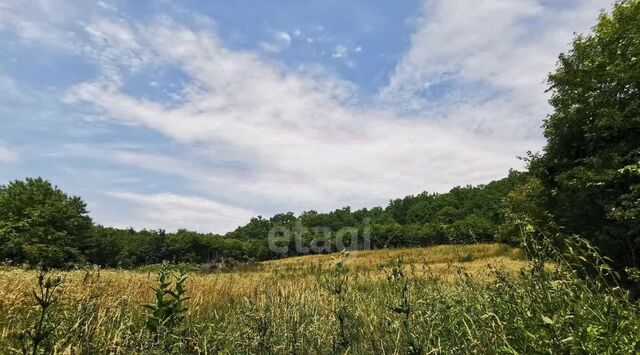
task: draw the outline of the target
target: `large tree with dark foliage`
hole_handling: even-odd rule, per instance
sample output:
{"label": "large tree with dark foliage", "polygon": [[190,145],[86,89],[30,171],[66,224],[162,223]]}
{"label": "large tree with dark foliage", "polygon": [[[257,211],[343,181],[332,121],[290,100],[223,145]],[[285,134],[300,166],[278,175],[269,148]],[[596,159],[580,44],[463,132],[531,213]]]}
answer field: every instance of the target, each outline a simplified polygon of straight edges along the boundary
{"label": "large tree with dark foliage", "polygon": [[542,155],[531,160],[531,171],[541,185],[542,193],[534,193],[561,233],[577,234],[590,240],[612,259],[618,267],[631,266],[637,267],[640,263],[640,32],[640,0],[618,2],[611,14],[602,14],[591,34],[576,36],[571,51],[560,56],[557,68],[549,77],[551,97],[550,102],[555,111],[544,121],[544,131],[548,142]]}
{"label": "large tree with dark foliage", "polygon": [[8,259],[18,263],[41,264],[45,266],[60,267],[83,260],[85,250],[89,248],[88,242],[93,222],[87,214],[86,205],[78,196],[69,196],[47,181],[40,178],[28,178],[24,181],[14,181],[0,187],[0,257],[3,261]]}

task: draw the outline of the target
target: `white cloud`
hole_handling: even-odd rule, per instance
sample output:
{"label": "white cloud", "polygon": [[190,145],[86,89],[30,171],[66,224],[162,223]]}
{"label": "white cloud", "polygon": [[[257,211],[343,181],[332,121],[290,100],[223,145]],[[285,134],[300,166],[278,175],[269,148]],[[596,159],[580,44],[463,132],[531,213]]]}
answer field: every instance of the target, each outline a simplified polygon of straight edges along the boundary
{"label": "white cloud", "polygon": [[25,101],[27,95],[21,89],[19,84],[12,78],[1,72],[0,73],[0,93],[2,101]]}
{"label": "white cloud", "polygon": [[77,1],[62,2],[50,0],[31,1],[25,0],[3,0],[0,4],[0,32],[10,32],[15,34],[26,42],[53,47],[77,53],[81,48],[80,41],[76,34],[70,30],[73,18],[77,18],[81,14],[86,15],[88,4]]}
{"label": "white cloud", "polygon": [[117,82],[121,80],[122,75],[139,70],[144,66],[152,63],[153,57],[149,51],[138,43],[134,30],[130,25],[121,20],[108,19],[104,18],[85,26],[84,30],[90,35],[92,44],[83,48],[84,55],[97,64],[105,78]]}
{"label": "white cloud", "polygon": [[[548,109],[542,83],[560,51],[565,49],[573,30],[583,31],[596,21],[597,0],[573,1],[567,10],[548,8],[548,0],[428,1],[408,49],[374,105],[360,102],[354,85],[319,70],[292,71],[260,57],[258,53],[228,49],[214,33],[181,26],[162,18],[150,24],[132,24],[113,18],[97,17],[83,26],[90,40],[72,48],[99,65],[102,76],[76,86],[66,95],[70,103],[89,106],[116,121],[156,130],[201,158],[188,159],[175,153],[165,156],[150,148],[87,150],[85,154],[153,172],[174,175],[186,180],[195,197],[169,193],[147,194],[118,191],[109,196],[135,205],[134,214],[118,216],[121,226],[133,221],[147,227],[173,229],[181,227],[219,231],[227,231],[256,213],[267,214],[286,210],[331,209],[345,205],[359,207],[385,203],[388,199],[424,191],[444,191],[455,185],[482,183],[504,176],[509,168],[521,166],[515,157],[542,144],[538,127]],[[188,74],[193,80],[175,104],[143,99],[121,88],[128,75],[149,65],[166,65]],[[10,26],[37,43],[46,43],[49,23],[40,24],[25,17],[9,18],[0,4],[0,32]],[[277,52],[290,47],[292,39],[288,32],[272,32],[270,40],[260,44],[263,50]],[[343,45],[331,55],[344,60],[351,51]],[[239,172],[218,162],[233,162],[245,167]],[[327,41],[327,36],[307,39],[309,43]],[[434,99],[428,95],[442,93],[444,98]],[[39,28],[29,32],[27,22]],[[491,91],[491,95],[477,93],[483,90]]]}
{"label": "white cloud", "polygon": [[348,50],[346,46],[342,45],[337,45],[334,50],[333,55],[332,53],[332,58],[344,58],[348,56]]}
{"label": "white cloud", "polygon": [[351,58],[350,53],[358,53],[363,49],[359,46],[354,48],[349,48],[344,45],[337,45],[332,53],[331,58],[336,59],[343,61],[346,66],[350,68],[354,68],[358,64]]}
{"label": "white cloud", "polygon": [[207,192],[210,185],[219,186],[225,184],[231,185],[239,178],[238,173],[222,169],[215,169],[205,164],[214,162],[201,156],[192,159],[182,156],[178,157],[146,152],[143,146],[113,146],[83,145],[73,144],[64,146],[56,152],[55,156],[87,157],[110,161],[119,164],[142,169],[157,173],[181,177],[197,185],[200,191]]}
{"label": "white cloud", "polygon": [[[587,31],[595,22],[602,2],[598,0],[573,0],[561,4],[540,0],[463,0],[459,1],[426,1],[424,15],[412,37],[410,50],[404,55],[390,79],[390,85],[381,91],[381,100],[392,107],[402,106],[408,112],[425,112],[448,122],[477,131],[492,133],[499,137],[531,137],[540,135],[540,123],[549,111],[544,81],[548,72],[553,69],[559,53],[567,50],[573,33]],[[458,88],[442,102],[428,98],[429,89],[447,93],[448,87]],[[466,90],[458,89],[468,85]]]}
{"label": "white cloud", "polygon": [[473,135],[458,128],[417,118],[401,118],[387,111],[355,108],[348,104],[353,95],[349,84],[328,76],[318,77],[300,73],[286,74],[278,67],[248,52],[234,52],[224,47],[212,33],[197,32],[166,22],[159,22],[143,29],[137,34],[156,56],[186,71],[194,80],[193,86],[199,88],[183,98],[184,104],[178,107],[168,107],[159,102],[143,100],[127,94],[114,85],[103,82],[85,83],[74,88],[69,97],[76,101],[92,103],[114,119],[147,126],[181,142],[196,143],[201,147],[225,146],[225,159],[232,159],[250,166],[252,170],[229,181],[217,180],[208,171],[202,175],[195,173],[191,179],[200,181],[212,176],[212,189],[233,191],[239,205],[249,195],[253,201],[268,201],[291,210],[335,208],[347,204],[358,206],[380,203],[392,198],[425,190],[442,191],[458,184],[479,183],[503,176],[509,168],[519,164],[514,156],[526,151],[526,142],[519,140],[497,142]]}
{"label": "white cloud", "polygon": [[18,153],[2,145],[2,142],[0,142],[0,162],[10,163],[17,162],[19,159]]}
{"label": "white cloud", "polygon": [[[134,228],[165,229],[172,231],[179,229],[193,229],[195,225],[201,232],[223,233],[233,229],[244,223],[256,213],[199,197],[185,196],[169,193],[145,194],[117,191],[107,193],[109,196],[129,202],[135,206],[132,210],[132,215],[129,216],[130,221],[135,221]],[[121,227],[129,227],[129,224],[122,224]]]}
{"label": "white cloud", "polygon": [[271,52],[280,52],[289,48],[291,44],[292,40],[290,35],[286,32],[282,31],[278,31],[271,34],[271,40],[267,42],[261,42],[260,45],[264,50]]}
{"label": "white cloud", "polygon": [[[44,47],[67,51],[71,53],[83,56],[96,64],[104,77],[114,81],[120,80],[119,76],[139,69],[144,65],[149,65],[153,60],[136,41],[133,30],[123,19],[112,16],[118,10],[100,1],[96,7],[90,2],[76,0],[63,2],[51,0],[28,1],[24,0],[6,0],[0,4],[0,33],[5,32],[13,33],[27,43]],[[85,19],[92,19],[87,25]],[[89,38],[89,43],[85,38],[87,34]]]}

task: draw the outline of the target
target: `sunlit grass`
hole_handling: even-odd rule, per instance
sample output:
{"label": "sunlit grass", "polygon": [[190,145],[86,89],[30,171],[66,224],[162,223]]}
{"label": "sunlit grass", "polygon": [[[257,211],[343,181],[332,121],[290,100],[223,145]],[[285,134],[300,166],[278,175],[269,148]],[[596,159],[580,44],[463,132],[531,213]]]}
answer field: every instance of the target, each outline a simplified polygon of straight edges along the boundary
{"label": "sunlit grass", "polygon": [[[343,321],[348,328],[349,339],[344,341],[350,353],[407,353],[411,338],[425,351],[450,353],[495,352],[499,347],[526,350],[553,349],[551,330],[545,319],[564,324],[556,336],[569,334],[579,340],[581,324],[592,322],[592,316],[605,321],[593,323],[601,334],[621,334],[613,340],[627,349],[634,341],[620,330],[627,325],[612,322],[622,316],[638,321],[638,311],[604,294],[591,293],[569,274],[556,281],[531,274],[531,263],[523,258],[520,250],[497,244],[472,245],[352,252],[345,262],[347,269],[344,298],[332,297],[325,286],[338,254],[306,256],[243,266],[234,271],[209,274],[189,273],[186,284],[188,297],[186,317],[180,331],[160,340],[154,339],[144,327],[147,311],[140,306],[153,300],[157,274],[148,271],[102,270],[95,269],[57,272],[64,280],[55,314],[58,325],[55,342],[58,353],[213,353],[261,352],[280,353],[328,353],[334,350],[338,326],[335,309],[346,315]],[[0,269],[0,353],[18,352],[15,336],[30,325],[38,314],[31,293],[38,275],[37,271],[12,268]],[[398,303],[397,280],[408,286],[407,301],[412,307],[407,319],[389,310]],[[390,262],[401,257],[404,277],[391,282],[387,280]],[[554,296],[546,301],[541,291],[549,287]],[[555,319],[554,312],[575,318]]]}

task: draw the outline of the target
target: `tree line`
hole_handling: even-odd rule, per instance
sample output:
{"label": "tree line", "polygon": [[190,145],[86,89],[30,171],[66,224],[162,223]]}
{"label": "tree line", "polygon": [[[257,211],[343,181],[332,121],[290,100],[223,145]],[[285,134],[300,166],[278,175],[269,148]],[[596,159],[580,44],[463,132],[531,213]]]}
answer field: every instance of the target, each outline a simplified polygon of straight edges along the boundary
{"label": "tree line", "polygon": [[512,171],[507,178],[484,185],[457,187],[445,194],[424,193],[390,201],[386,207],[365,208],[353,211],[348,206],[326,213],[307,211],[297,215],[292,212],[277,214],[269,218],[255,217],[246,224],[224,235],[191,231],[182,229],[172,233],[161,230],[149,230],[121,229],[94,224],[87,212],[85,204],[79,196],[70,196],[43,178],[29,178],[13,181],[0,187],[0,259],[11,263],[63,267],[86,263],[110,267],[128,268],[165,261],[195,263],[207,263],[223,258],[242,260],[264,260],[297,255],[295,248],[291,247],[288,254],[282,255],[270,250],[267,238],[273,228],[301,226],[309,230],[302,237],[308,242],[319,238],[330,244],[334,233],[344,228],[355,228],[360,231],[367,226],[372,248],[420,246],[440,244],[486,242],[495,241],[497,228],[504,222],[503,211],[505,195],[524,181],[526,174]]}
{"label": "tree line", "polygon": [[[225,235],[204,234],[185,230],[170,233],[160,230],[119,229],[94,225],[80,197],[67,195],[47,181],[37,178],[11,182],[0,187],[0,258],[14,263],[41,264],[58,267],[87,262],[110,267],[133,267],[165,260],[201,263],[221,257],[262,260],[279,257],[268,248],[267,235],[273,227],[298,224],[309,228],[320,227],[335,231],[343,227],[362,227],[366,222],[370,226],[371,246],[375,248],[498,241],[517,243],[522,233],[558,242],[568,236],[578,235],[589,241],[611,259],[612,266],[619,271],[637,270],[640,257],[640,85],[640,0],[627,0],[616,3],[611,14],[603,13],[590,34],[576,36],[569,51],[560,55],[556,68],[547,78],[553,111],[542,123],[547,143],[542,152],[528,154],[526,172],[512,171],[503,179],[479,186],[456,187],[447,193],[424,193],[390,201],[387,206],[352,211],[348,206],[325,214],[314,211],[278,214],[268,219],[259,216]],[[311,232],[305,238],[317,237]]]}

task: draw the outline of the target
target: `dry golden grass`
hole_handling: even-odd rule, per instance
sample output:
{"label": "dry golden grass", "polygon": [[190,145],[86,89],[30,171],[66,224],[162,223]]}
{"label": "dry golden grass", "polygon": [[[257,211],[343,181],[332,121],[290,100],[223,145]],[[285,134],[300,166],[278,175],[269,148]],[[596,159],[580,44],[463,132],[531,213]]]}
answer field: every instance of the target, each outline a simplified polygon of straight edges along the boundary
{"label": "dry golden grass", "polygon": [[[368,278],[376,278],[383,277],[384,273],[377,267],[398,258],[402,258],[406,268],[413,271],[416,276],[435,278],[445,281],[452,281],[458,278],[458,274],[463,270],[470,275],[479,278],[489,277],[491,266],[499,267],[505,271],[512,273],[519,271],[528,264],[523,260],[522,250],[497,243],[492,244],[458,245],[445,245],[423,248],[389,249],[366,251],[355,251],[349,254],[346,264],[352,271]],[[305,274],[305,270],[315,266],[325,268],[330,266],[333,259],[340,257],[339,253],[323,255],[311,255],[264,262],[260,265],[261,270],[270,273],[280,273],[284,272]]]}
{"label": "dry golden grass", "polygon": [[[482,277],[488,275],[488,265],[497,265],[508,271],[519,271],[526,263],[521,259],[521,251],[498,244],[480,244],[464,246],[439,246],[424,248],[417,248],[352,252],[346,263],[353,272],[368,277],[377,277],[383,274],[377,266],[402,256],[407,268],[413,268],[417,276],[426,275],[440,277],[444,280],[453,280],[461,267],[471,275]],[[276,283],[281,289],[313,287],[316,281],[314,271],[318,268],[325,269],[331,267],[331,260],[340,254],[329,254],[298,257],[265,262],[233,272],[206,274],[189,273],[188,284],[192,312],[205,304],[228,302],[230,300],[254,295],[262,289],[271,288]],[[106,307],[116,307],[123,303],[140,304],[147,302],[153,295],[151,288],[156,282],[156,274],[151,272],[116,270],[77,270],[59,273],[64,279],[63,291],[65,298],[71,300],[92,297],[97,294],[101,295],[101,303]],[[9,310],[29,298],[37,278],[37,271],[18,269],[0,269],[0,310]]]}
{"label": "dry golden grass", "polygon": [[[331,261],[340,254],[297,257],[238,267],[235,271],[209,274],[189,273],[186,285],[188,299],[186,316],[175,332],[158,337],[144,327],[148,312],[141,305],[153,301],[157,277],[156,272],[116,270],[77,270],[57,273],[64,281],[50,320],[59,325],[49,342],[54,354],[87,354],[280,353],[331,353],[339,330],[338,310],[342,310],[348,335],[349,354],[407,353],[410,339],[417,340],[425,353],[493,353],[512,348],[514,353],[549,353],[551,349],[591,349],[586,353],[630,353],[640,342],[635,342],[640,316],[637,307],[627,303],[615,293],[593,292],[570,271],[556,265],[546,269],[559,270],[553,277],[523,258],[520,250],[497,244],[467,245],[353,252],[346,261],[347,273]],[[0,267],[0,354],[20,354],[18,335],[33,327],[40,315],[31,292],[37,284],[37,271]],[[570,323],[553,329],[562,335],[549,337],[549,318],[554,323],[556,318]],[[344,286],[345,293],[337,296],[335,282]],[[404,304],[410,304],[405,318],[398,310]],[[590,336],[589,330],[598,329],[603,335],[596,338]],[[575,343],[553,341],[568,338],[577,339]],[[402,257],[404,263],[389,265],[394,259]],[[553,314],[566,314],[560,319]]]}
{"label": "dry golden grass", "polygon": [[[242,267],[237,271],[209,274],[189,273],[186,285],[189,297],[187,317],[192,320],[218,318],[218,312],[235,303],[246,301],[262,304],[265,298],[276,297],[293,300],[296,304],[315,303],[318,307],[331,308],[318,281],[318,275],[330,269],[332,258],[340,255],[307,256],[271,261]],[[88,319],[71,320],[73,324],[71,334],[75,332],[102,337],[102,342],[114,345],[113,352],[119,352],[120,345],[133,331],[142,332],[140,325],[144,320],[146,311],[140,306],[154,299],[151,287],[157,284],[157,275],[153,272],[96,269],[57,272],[64,280],[60,295],[64,308],[75,317],[83,312],[82,307],[93,307],[87,314]],[[407,270],[415,276],[435,278],[448,281],[454,281],[462,270],[478,279],[489,277],[488,265],[498,265],[507,271],[514,272],[526,265],[520,258],[521,251],[497,244],[454,246],[352,252],[347,262],[353,276],[354,287],[384,278],[384,273],[377,266],[403,256]],[[0,326],[0,345],[10,344],[17,328],[24,327],[24,320],[36,315],[37,309],[34,305],[31,293],[37,282],[37,271],[8,268],[0,270]],[[91,327],[91,329],[78,329],[82,327]],[[321,317],[329,317],[326,312]]]}
{"label": "dry golden grass", "polygon": [[[422,248],[390,249],[383,249],[367,251],[355,251],[350,254],[347,264],[354,267],[374,267],[378,264],[387,262],[398,257],[403,257],[406,263],[419,263],[430,264],[458,262],[462,257],[469,256],[473,259],[483,259],[493,257],[503,257],[507,260],[518,259],[522,258],[522,252],[520,249],[512,248],[502,244],[492,244],[456,245],[444,245]],[[276,260],[265,262],[262,264],[277,268],[291,265],[306,266],[310,264],[325,264],[339,254],[318,255],[313,255]]]}

